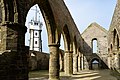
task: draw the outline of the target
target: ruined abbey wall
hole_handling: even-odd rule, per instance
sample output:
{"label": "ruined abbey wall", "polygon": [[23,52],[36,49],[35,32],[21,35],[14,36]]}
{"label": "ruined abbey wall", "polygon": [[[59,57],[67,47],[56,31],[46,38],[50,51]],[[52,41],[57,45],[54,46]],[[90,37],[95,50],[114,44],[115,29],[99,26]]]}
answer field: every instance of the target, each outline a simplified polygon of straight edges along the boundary
{"label": "ruined abbey wall", "polygon": [[[87,69],[91,69],[91,63],[92,63],[91,61],[95,59],[98,59],[99,65],[99,67],[100,69],[107,68],[108,63],[108,59],[107,56],[108,58],[107,44],[108,46],[107,39],[108,34],[107,36],[108,33],[107,30],[106,30],[102,27],[96,23],[91,23],[93,24],[90,24],[86,30],[82,33],[82,36],[84,40],[84,58],[85,68]],[[93,45],[93,40],[96,40],[97,44],[96,47],[97,51],[98,52],[93,53],[93,46],[94,46],[96,45]]]}
{"label": "ruined abbey wall", "polygon": [[117,2],[114,12],[111,23],[109,30],[108,39],[108,45],[109,57],[108,58],[109,68],[115,70],[120,70],[120,50],[119,52],[120,48],[120,0],[117,0]]}

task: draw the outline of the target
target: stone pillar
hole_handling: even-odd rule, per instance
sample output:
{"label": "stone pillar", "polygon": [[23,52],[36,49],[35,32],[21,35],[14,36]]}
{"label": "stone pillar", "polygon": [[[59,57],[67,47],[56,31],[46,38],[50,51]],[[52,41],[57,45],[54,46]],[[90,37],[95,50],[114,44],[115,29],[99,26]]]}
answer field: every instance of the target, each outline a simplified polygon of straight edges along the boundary
{"label": "stone pillar", "polygon": [[64,69],[66,75],[68,75],[68,76],[73,74],[73,63],[72,58],[73,52],[71,51],[65,51],[65,55],[64,58],[65,56],[64,61],[65,59],[64,64],[65,65],[64,67],[65,71]]}
{"label": "stone pillar", "polygon": [[49,45],[50,56],[49,65],[49,80],[59,80],[59,45],[57,44],[53,44],[55,43]]}
{"label": "stone pillar", "polygon": [[79,54],[78,59],[78,72],[82,71],[81,70],[81,56]]}
{"label": "stone pillar", "polygon": [[115,65],[114,61],[115,63],[115,57],[113,53],[112,55],[112,60],[111,63],[113,71],[114,69]]}
{"label": "stone pillar", "polygon": [[110,69],[112,69],[112,54],[110,54]]}
{"label": "stone pillar", "polygon": [[111,62],[110,64],[111,58],[109,53],[108,55],[108,66],[110,70],[111,66],[111,64],[110,66]]}
{"label": "stone pillar", "polygon": [[116,54],[115,57],[115,63],[116,61],[115,65],[116,63],[116,69],[119,69],[120,68],[119,63],[120,63],[119,60],[119,54]]}
{"label": "stone pillar", "polygon": [[77,62],[77,54],[75,54],[77,53],[73,54],[73,74],[76,74],[77,70],[78,71],[77,67],[78,69]]}
{"label": "stone pillar", "polygon": [[82,53],[81,62],[81,69],[84,70],[84,57]]}
{"label": "stone pillar", "polygon": [[25,47],[25,33],[27,30],[28,29],[24,26],[17,23],[9,22],[5,22],[0,25],[0,30],[1,28],[0,33],[2,38],[0,40],[1,40],[0,45],[0,80],[28,80],[28,66],[29,48],[27,47]]}
{"label": "stone pillar", "polygon": [[63,55],[59,56],[60,67],[60,71],[64,71],[64,55],[62,56]]}

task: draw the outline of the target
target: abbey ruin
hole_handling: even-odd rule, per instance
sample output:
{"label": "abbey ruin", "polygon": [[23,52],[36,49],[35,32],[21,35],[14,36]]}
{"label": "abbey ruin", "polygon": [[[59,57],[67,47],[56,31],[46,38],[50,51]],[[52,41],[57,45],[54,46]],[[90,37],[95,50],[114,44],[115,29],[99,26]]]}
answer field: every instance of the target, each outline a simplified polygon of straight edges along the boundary
{"label": "abbey ruin", "polygon": [[[45,21],[48,35],[49,51],[49,57],[47,56],[43,56],[49,60],[49,80],[60,80],[60,71],[64,71],[66,75],[71,75],[82,70],[87,70],[96,69],[96,64],[92,63],[97,60],[97,69],[106,69],[115,70],[119,72],[120,68],[120,52],[119,54],[120,38],[120,0],[117,0],[117,4],[114,13],[109,30],[108,31],[103,28],[98,24],[94,22],[82,33],[80,33],[78,29],[71,16],[71,15],[64,2],[64,0],[0,0],[0,80],[28,80],[29,67],[30,59],[29,47],[25,45],[25,34],[27,30],[25,23],[27,14],[30,8],[36,4],[39,6]],[[60,45],[61,35],[63,35],[65,49],[60,51]],[[93,44],[92,46],[93,41],[97,41],[97,52],[93,53]],[[38,52],[33,52],[34,56]]]}

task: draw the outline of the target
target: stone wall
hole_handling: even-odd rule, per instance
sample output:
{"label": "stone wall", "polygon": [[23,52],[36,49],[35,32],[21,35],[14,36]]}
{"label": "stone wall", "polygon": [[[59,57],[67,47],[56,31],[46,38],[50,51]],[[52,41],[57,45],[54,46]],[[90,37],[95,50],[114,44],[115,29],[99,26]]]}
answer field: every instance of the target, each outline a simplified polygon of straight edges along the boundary
{"label": "stone wall", "polygon": [[36,51],[30,51],[30,56],[31,54],[30,59],[30,67],[29,65],[30,69],[31,70],[48,70],[49,68],[49,55],[50,54]]}
{"label": "stone wall", "polygon": [[[32,50],[29,51],[30,57],[30,58],[29,62],[30,60],[29,65],[30,70],[48,70],[49,68],[49,53],[40,52],[36,51],[30,51]],[[64,71],[64,51],[60,49],[59,52],[59,61],[60,67],[60,71]]]}
{"label": "stone wall", "polygon": [[109,64],[109,68],[115,70],[119,70],[120,68],[120,50],[119,52],[120,48],[120,43],[119,45],[120,41],[120,0],[117,0],[117,2],[114,12],[113,16],[109,30],[108,39],[109,54],[109,62],[108,60]]}
{"label": "stone wall", "polygon": [[[84,64],[85,64],[84,68],[87,69],[91,69],[92,66],[91,65],[92,62],[90,62],[94,60],[92,59],[98,59],[98,60],[100,64],[99,68],[100,67],[101,68],[105,68],[105,66],[109,63],[107,62],[108,58],[107,60],[108,55],[107,46],[108,45],[107,40],[107,30],[106,30],[96,23],[92,23],[92,25],[91,23],[89,27],[88,25],[88,27],[82,34],[82,36],[84,40]],[[97,52],[95,53],[93,53],[93,40],[96,40],[97,42]]]}
{"label": "stone wall", "polygon": [[60,67],[60,71],[64,71],[64,51],[60,49],[59,52],[59,61]]}

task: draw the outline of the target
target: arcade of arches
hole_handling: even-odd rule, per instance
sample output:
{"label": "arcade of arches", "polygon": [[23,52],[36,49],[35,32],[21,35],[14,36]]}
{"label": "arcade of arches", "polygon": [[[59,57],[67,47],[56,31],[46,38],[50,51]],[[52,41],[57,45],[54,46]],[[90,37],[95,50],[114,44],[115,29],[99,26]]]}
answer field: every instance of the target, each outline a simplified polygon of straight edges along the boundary
{"label": "arcade of arches", "polygon": [[[119,29],[120,16],[119,11],[120,13],[120,0],[118,0],[117,4],[111,24],[109,31],[107,31],[99,25],[96,23],[92,23],[81,35],[71,16],[63,0],[0,0],[0,80],[28,80],[28,74],[29,70],[28,66],[29,62],[29,47],[25,46],[25,34],[27,30],[26,26],[25,25],[26,18],[28,11],[33,5],[38,4],[38,7],[39,6],[45,21],[48,35],[49,51],[50,55],[49,64],[49,80],[59,80],[59,65],[60,67],[59,60],[59,49],[60,45],[61,33],[63,36],[65,49],[64,50],[64,70],[67,75],[71,75],[74,74],[79,71],[86,69],[93,69],[93,63],[97,62],[96,63],[98,67],[98,69],[110,68],[111,69],[119,69],[120,67],[120,56],[119,49],[120,27]],[[97,51],[94,55],[93,52],[92,40],[96,39],[97,41]]]}

